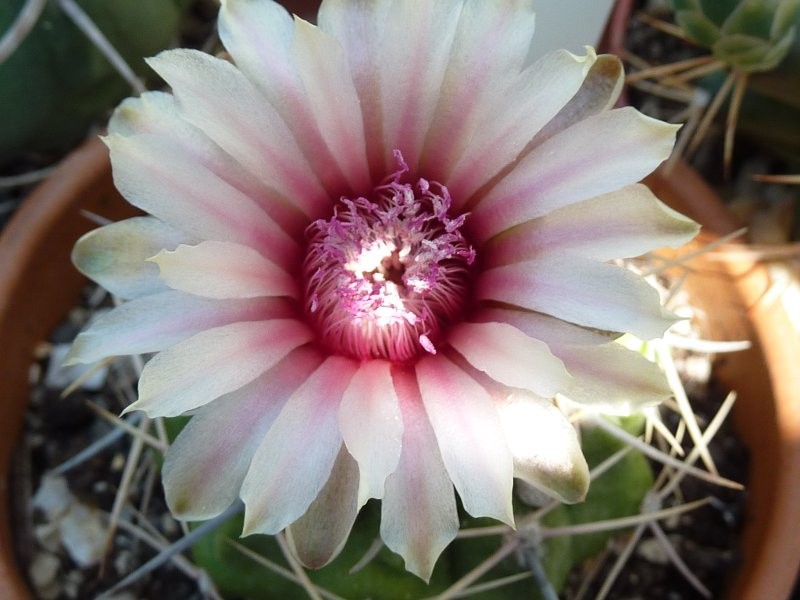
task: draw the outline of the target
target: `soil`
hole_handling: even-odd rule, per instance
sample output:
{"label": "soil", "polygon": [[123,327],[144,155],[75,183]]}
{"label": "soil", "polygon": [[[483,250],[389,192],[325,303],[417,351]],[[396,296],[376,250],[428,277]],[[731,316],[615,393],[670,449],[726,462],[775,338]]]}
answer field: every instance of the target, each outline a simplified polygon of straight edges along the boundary
{"label": "soil", "polygon": [[[114,426],[88,407],[91,402],[117,416],[126,404],[122,399],[125,383],[135,380],[125,361],[116,361],[98,389],[81,388],[64,397],[50,374],[53,348],[72,341],[88,318],[97,290],[87,291],[86,305],[76,309],[40,348],[40,360],[31,367],[32,390],[22,444],[16,453],[14,464],[15,535],[18,558],[39,598],[50,600],[95,598],[156,554],[155,550],[127,531],[117,530],[105,559],[96,560],[101,554],[108,522],[131,443],[131,436],[124,435],[88,460],[64,473],[74,504],[87,511],[87,516],[78,523],[88,529],[88,523],[98,521],[103,535],[93,539],[84,539],[80,547],[95,557],[91,565],[80,564],[81,550],[68,551],[64,546],[77,543],[61,527],[65,520],[33,506],[48,474],[94,442],[114,430]],[[145,451],[122,516],[124,520],[141,525],[145,519],[151,532],[171,541],[183,535],[180,526],[168,513],[160,484],[157,452]],[[120,600],[151,599],[198,600],[207,597],[198,590],[198,582],[168,563],[123,593],[111,597]],[[133,514],[132,506],[144,513],[142,519]],[[63,493],[54,495],[66,501]]]}

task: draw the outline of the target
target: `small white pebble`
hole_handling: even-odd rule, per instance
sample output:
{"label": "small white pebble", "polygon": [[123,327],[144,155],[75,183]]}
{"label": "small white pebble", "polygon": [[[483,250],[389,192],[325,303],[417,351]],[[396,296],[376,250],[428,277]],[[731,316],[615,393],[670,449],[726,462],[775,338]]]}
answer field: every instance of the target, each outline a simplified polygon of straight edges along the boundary
{"label": "small white pebble", "polygon": [[48,552],[42,552],[35,555],[29,567],[28,572],[31,582],[36,589],[46,588],[53,582],[54,582],[61,564],[60,559],[56,556]]}
{"label": "small white pebble", "polygon": [[134,558],[132,554],[129,550],[120,550],[115,553],[114,562],[114,570],[121,576],[130,573],[134,565]]}
{"label": "small white pebble", "polygon": [[64,593],[70,598],[78,599],[81,590],[81,586],[84,580],[84,574],[79,570],[71,570],[67,575],[64,584]]}
{"label": "small white pebble", "polygon": [[50,521],[41,525],[37,525],[34,529],[34,536],[41,547],[50,552],[58,552],[61,547],[60,538],[58,527],[59,527],[58,521]]}
{"label": "small white pebble", "polygon": [[651,538],[640,541],[636,549],[636,554],[654,564],[661,565],[667,565],[670,561],[669,557],[664,548],[663,544],[657,538]]}
{"label": "small white pebble", "polygon": [[[72,345],[70,344],[58,344],[53,346],[44,381],[47,388],[55,390],[63,390],[75,381],[85,375],[95,365],[77,365],[66,367],[62,365]],[[99,390],[104,385],[108,372],[108,368],[104,367],[94,371],[81,385],[82,389],[94,391]]]}
{"label": "small white pebble", "polygon": [[34,508],[40,510],[44,515],[46,520],[51,521],[66,513],[74,499],[69,489],[65,478],[61,476],[55,475],[53,476],[46,476],[42,479],[39,487],[34,495],[32,502]]}
{"label": "small white pebble", "polygon": [[110,470],[113,472],[118,472],[122,470],[125,466],[126,458],[123,454],[118,453],[114,455],[110,464]]}
{"label": "small white pebble", "polygon": [[78,565],[85,567],[97,564],[102,557],[107,537],[107,529],[99,511],[76,502],[67,514],[61,518],[60,528],[62,543],[71,557]]}

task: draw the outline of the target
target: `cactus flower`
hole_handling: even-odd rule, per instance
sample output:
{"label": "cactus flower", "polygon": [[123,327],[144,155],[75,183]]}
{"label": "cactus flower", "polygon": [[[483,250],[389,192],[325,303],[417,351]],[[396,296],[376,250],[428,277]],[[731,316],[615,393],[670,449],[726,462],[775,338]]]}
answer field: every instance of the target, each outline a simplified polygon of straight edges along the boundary
{"label": "cactus flower", "polygon": [[126,302],[100,318],[75,341],[71,362],[91,362],[107,356],[156,352],[141,373],[137,401],[128,408],[155,416],[194,415],[166,455],[163,476],[168,504],[177,517],[194,520],[214,517],[240,497],[245,507],[244,534],[287,532],[301,562],[315,568],[332,560],[346,540],[359,509],[370,497],[382,500],[381,537],[415,575],[426,578],[459,527],[455,491],[467,512],[513,524],[512,485],[516,477],[565,502],[578,502],[586,493],[589,476],[576,431],[558,407],[557,394],[596,411],[623,413],[661,401],[670,391],[657,367],[613,341],[625,331],[645,339],[658,338],[673,322],[652,286],[612,261],[691,239],[697,225],[662,205],[639,181],[670,154],[676,127],[645,117],[632,108],[612,109],[623,78],[620,63],[613,57],[555,51],[534,61],[527,58],[535,19],[528,0],[324,0],[316,26],[291,16],[271,0],[222,0],[218,30],[231,60],[183,49],[165,51],[148,62],[172,89],[126,100],[113,115],[107,137],[116,185],[128,201],[148,214],[91,231],[76,244],[73,260],[80,270]]}

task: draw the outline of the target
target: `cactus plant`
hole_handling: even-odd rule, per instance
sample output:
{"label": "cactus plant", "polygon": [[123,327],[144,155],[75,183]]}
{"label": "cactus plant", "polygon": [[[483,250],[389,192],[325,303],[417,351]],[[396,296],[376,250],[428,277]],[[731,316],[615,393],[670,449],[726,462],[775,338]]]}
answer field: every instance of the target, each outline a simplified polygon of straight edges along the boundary
{"label": "cactus plant", "polygon": [[727,96],[731,95],[725,144],[725,167],[729,169],[733,147],[733,134],[736,127],[776,155],[790,161],[800,161],[800,93],[800,0],[671,0],[676,23],[685,37],[710,51],[719,69],[728,71],[727,81],[713,76],[701,81],[701,86],[717,92],[721,97],[712,104],[689,148],[690,153],[698,146],[706,128]]}
{"label": "cactus plant", "polygon": [[[22,153],[64,150],[81,138],[91,124],[130,92],[130,88],[88,38],[82,33],[62,10],[58,2],[49,2],[45,7],[35,27],[10,57],[0,67],[0,164]],[[144,58],[168,46],[176,36],[181,12],[186,0],[123,0],[112,2],[104,0],[80,0],[78,4],[104,33],[111,43],[136,72],[145,72]],[[0,33],[8,30],[24,4],[24,0],[11,0],[0,4]]]}
{"label": "cactus plant", "polygon": [[800,0],[672,0],[672,5],[676,12],[675,21],[689,38],[697,43],[710,49],[714,56],[733,68],[746,73],[752,73],[772,70],[784,59],[797,37],[798,21],[800,14]]}

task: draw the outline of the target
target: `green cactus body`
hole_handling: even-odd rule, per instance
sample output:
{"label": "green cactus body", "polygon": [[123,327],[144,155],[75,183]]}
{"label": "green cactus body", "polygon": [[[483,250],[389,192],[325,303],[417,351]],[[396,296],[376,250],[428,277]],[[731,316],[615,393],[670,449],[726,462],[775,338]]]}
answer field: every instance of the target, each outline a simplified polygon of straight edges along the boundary
{"label": "green cactus body", "polygon": [[[0,164],[21,154],[35,152],[63,151],[83,137],[90,125],[130,92],[130,88],[104,57],[60,9],[56,2],[49,2],[36,25],[19,47],[0,67]],[[140,73],[146,72],[143,57],[151,55],[168,46],[176,39],[183,0],[79,0],[79,4],[134,70]],[[2,0],[0,4],[0,33],[11,27],[25,0]]]}

